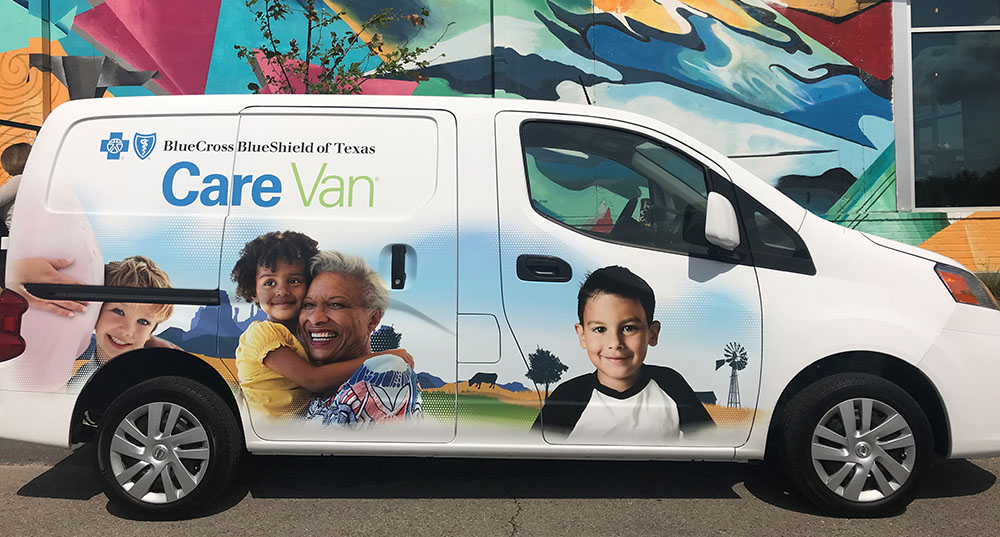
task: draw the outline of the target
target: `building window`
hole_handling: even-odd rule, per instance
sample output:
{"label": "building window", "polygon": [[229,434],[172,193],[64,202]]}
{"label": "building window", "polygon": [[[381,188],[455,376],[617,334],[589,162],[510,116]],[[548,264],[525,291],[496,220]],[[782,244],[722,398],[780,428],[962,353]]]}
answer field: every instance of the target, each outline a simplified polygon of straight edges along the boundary
{"label": "building window", "polygon": [[912,64],[913,161],[915,207],[920,208],[971,207],[1000,206],[1000,94],[997,90],[1000,85],[1000,0],[910,0],[910,43]]}

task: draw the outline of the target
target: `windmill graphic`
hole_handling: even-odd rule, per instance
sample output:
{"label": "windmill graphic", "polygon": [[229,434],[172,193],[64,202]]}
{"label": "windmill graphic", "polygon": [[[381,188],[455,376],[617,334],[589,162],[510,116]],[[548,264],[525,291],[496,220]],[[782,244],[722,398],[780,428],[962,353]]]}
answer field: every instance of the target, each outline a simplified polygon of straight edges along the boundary
{"label": "windmill graphic", "polygon": [[728,343],[724,350],[724,359],[716,360],[716,371],[727,364],[731,369],[729,393],[727,407],[741,407],[738,380],[738,371],[745,369],[748,359],[746,349],[741,345],[735,342]]}

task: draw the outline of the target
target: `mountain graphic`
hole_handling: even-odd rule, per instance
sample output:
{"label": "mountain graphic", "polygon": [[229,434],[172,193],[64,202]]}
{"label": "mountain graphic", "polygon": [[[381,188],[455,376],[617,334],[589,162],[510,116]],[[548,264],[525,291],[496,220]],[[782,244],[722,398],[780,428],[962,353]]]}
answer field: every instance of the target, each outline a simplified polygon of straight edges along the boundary
{"label": "mountain graphic", "polygon": [[417,376],[420,385],[422,389],[433,388],[439,388],[445,385],[446,383],[443,379],[426,372],[420,372]]}
{"label": "mountain graphic", "polygon": [[205,306],[198,309],[192,319],[188,331],[174,326],[161,332],[158,336],[179,346],[186,351],[211,356],[226,358],[233,358],[241,335],[253,321],[262,321],[267,319],[267,315],[254,304],[249,304],[250,313],[246,320],[238,320],[241,308],[232,306],[228,294],[224,291],[220,291],[220,304],[216,306]]}
{"label": "mountain graphic", "polygon": [[501,387],[510,391],[513,392],[529,391],[529,388],[525,387],[522,383],[515,381],[510,383],[502,384],[498,383],[497,386]]}

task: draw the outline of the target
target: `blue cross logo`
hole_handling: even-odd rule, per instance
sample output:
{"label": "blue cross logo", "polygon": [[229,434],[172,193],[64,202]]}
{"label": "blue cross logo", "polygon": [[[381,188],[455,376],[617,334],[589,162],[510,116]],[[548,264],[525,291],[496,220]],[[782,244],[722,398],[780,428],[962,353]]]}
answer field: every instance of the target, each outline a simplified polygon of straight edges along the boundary
{"label": "blue cross logo", "polygon": [[120,154],[128,151],[130,141],[122,138],[122,132],[111,132],[108,139],[101,141],[100,151],[105,152],[107,160],[120,160]]}

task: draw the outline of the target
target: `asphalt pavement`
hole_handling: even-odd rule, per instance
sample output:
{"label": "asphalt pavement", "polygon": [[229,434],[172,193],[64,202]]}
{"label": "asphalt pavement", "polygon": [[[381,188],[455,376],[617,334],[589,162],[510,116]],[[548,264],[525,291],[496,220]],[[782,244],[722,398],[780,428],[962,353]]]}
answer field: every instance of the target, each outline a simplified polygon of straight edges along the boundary
{"label": "asphalt pavement", "polygon": [[236,535],[261,534],[298,535],[498,535],[590,536],[743,535],[959,536],[1000,535],[997,517],[1000,495],[996,482],[1000,459],[939,461],[917,500],[903,513],[873,521],[824,517],[801,500],[769,466],[762,464],[716,463],[552,461],[346,457],[247,457],[237,482],[219,504],[201,516],[190,520],[148,521],[129,519],[107,502],[91,469],[93,452],[90,446],[62,450],[0,440],[0,532],[4,535],[138,535],[152,531],[158,535]]}

